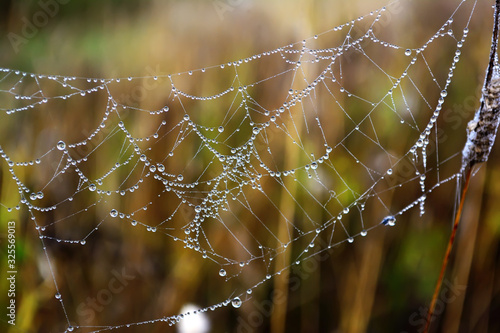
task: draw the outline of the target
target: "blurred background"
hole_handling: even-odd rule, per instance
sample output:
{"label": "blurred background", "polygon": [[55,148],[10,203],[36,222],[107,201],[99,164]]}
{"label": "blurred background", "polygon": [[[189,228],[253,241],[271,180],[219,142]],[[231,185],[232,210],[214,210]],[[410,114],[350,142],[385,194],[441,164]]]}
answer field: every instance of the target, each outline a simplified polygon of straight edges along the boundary
{"label": "blurred background", "polygon": [[[154,111],[169,103],[163,92],[170,87],[169,75],[235,61],[313,36],[387,5],[386,1],[225,0],[215,1],[4,1],[0,2],[0,67],[33,73],[91,78],[150,77],[109,85],[119,103]],[[281,267],[261,259],[239,271],[231,265],[225,266],[229,279],[218,276],[222,260],[207,260],[172,239],[179,236],[167,228],[158,234],[105,219],[112,207],[122,210],[153,200],[162,189],[150,180],[137,195],[113,196],[97,204],[94,196],[82,194],[51,213],[36,215],[38,225],[47,225],[47,235],[56,239],[78,239],[89,233],[85,246],[45,240],[46,253],[26,207],[9,211],[21,198],[4,159],[0,165],[1,258],[6,261],[6,221],[17,220],[17,324],[13,328],[2,315],[0,324],[7,332],[60,332],[68,327],[67,319],[82,332],[175,315],[192,302],[200,308],[216,304],[274,273]],[[421,332],[449,237],[457,200],[456,181],[449,181],[428,196],[423,217],[415,208],[398,217],[395,228],[376,228],[350,245],[344,243],[298,264],[252,291],[252,297],[237,309],[229,306],[204,313],[211,332]],[[477,169],[468,194],[462,220],[431,331],[438,332],[500,332],[500,212],[496,206],[500,197],[500,154],[495,146],[489,162]],[[460,169],[460,153],[465,141],[465,127],[477,107],[491,40],[492,1],[480,1],[469,24],[470,31],[438,122],[439,151],[429,151],[429,165],[438,165],[441,178],[453,175]],[[106,94],[95,94],[63,103],[54,102],[10,117],[0,115],[0,145],[14,162],[37,158],[63,138],[67,143],[86,139],[101,121],[106,110]],[[459,1],[425,1],[402,1],[390,10],[376,32],[380,38],[413,50],[434,34],[458,6]],[[435,107],[440,92],[429,73],[443,84],[456,49],[455,39],[434,42],[425,52],[427,63],[418,63],[413,73],[418,89],[408,88],[404,96],[418,101],[411,105],[415,123],[423,128],[431,114],[418,91]],[[252,197],[252,211],[278,236],[283,234],[280,212],[287,212],[298,225],[305,218],[281,190],[286,187],[315,220],[329,219],[308,200],[308,187],[279,186],[268,179],[262,183],[270,198]],[[390,87],[365,58],[355,54],[344,59],[342,85],[357,95],[381,100]],[[420,135],[396,124],[389,108],[378,110],[374,123],[383,146],[401,158]],[[174,195],[167,194],[136,218],[152,226],[173,214],[176,229],[192,220],[192,208],[187,210]],[[224,90],[233,83],[234,73],[226,70],[207,71],[207,78],[182,74],[174,83],[190,93],[204,95]],[[152,116],[124,112],[126,125],[139,137],[153,134],[163,119],[173,131],[183,116],[183,106],[172,103],[169,115]],[[189,162],[201,142],[188,138],[166,167],[184,174],[186,182],[197,177],[210,158],[202,154]],[[95,180],[123,157],[120,138],[110,137],[84,166],[86,175]],[[277,243],[262,226],[254,226],[247,210],[234,206],[235,217],[224,216],[234,233],[243,241],[248,227],[259,240],[250,244],[277,248]],[[325,109],[334,108],[333,115],[320,114],[328,142],[338,142],[351,130],[345,116],[328,94],[317,103]],[[379,191],[390,190],[383,198],[397,213],[421,194],[419,184],[407,175],[393,182],[406,184],[401,191],[387,184]],[[15,170],[29,188],[42,187],[49,182],[61,157],[53,152],[42,161],[43,168],[20,167]],[[243,66],[239,76],[244,85],[286,71],[283,60],[270,57]],[[345,152],[334,151],[334,164],[352,189],[366,190],[373,184]],[[286,76],[251,92],[253,98],[268,109],[276,108],[288,93],[292,79]],[[367,45],[367,53],[385,72],[398,77],[409,62],[401,52]],[[222,99],[218,105],[186,104],[192,119],[214,128],[223,122],[230,100]],[[49,205],[74,195],[78,178],[69,172],[50,183],[44,203]],[[380,151],[367,147],[362,138],[347,139],[348,149],[363,162],[372,160],[381,173],[392,165],[379,158]],[[225,230],[213,226],[205,231],[224,256],[250,260],[236,251]],[[174,332],[182,327],[157,322],[146,325],[115,328],[121,332]],[[305,155],[275,154],[277,167],[307,164]],[[382,205],[369,201],[362,217],[374,217],[366,226],[376,225],[384,215]],[[353,118],[367,105],[335,95]],[[288,154],[289,144],[278,135],[262,145]],[[360,233],[362,226],[353,212],[342,220],[350,233]],[[341,33],[318,38],[318,48],[342,44]],[[165,141],[146,150],[161,160],[173,142]],[[308,136],[309,151],[320,152],[324,141],[315,131]],[[49,253],[67,314],[62,309],[45,254]],[[115,172],[102,186],[120,188],[125,172]],[[339,204],[327,208],[336,215],[353,198],[338,196]],[[2,263],[2,310],[7,306],[5,269]],[[467,20],[466,11],[455,18],[455,36]],[[290,252],[306,247],[311,238],[298,238]],[[0,107],[7,108],[16,104],[2,91]],[[68,222],[67,217],[86,206],[90,210]],[[248,132],[233,136],[233,145],[241,144]],[[435,168],[428,176],[430,186],[439,181]],[[284,266],[292,264],[286,251],[278,258]],[[1,80],[0,89],[11,89],[11,81]],[[59,90],[46,83],[48,92],[56,95]],[[340,184],[332,189],[341,194],[345,190]],[[321,175],[337,184],[336,176]],[[120,120],[110,116],[111,128]],[[92,141],[96,145],[104,139],[99,136]],[[337,230],[341,242],[347,235]],[[404,170],[395,170],[395,175],[404,175]],[[100,296],[105,302],[91,303]],[[303,122],[315,123],[312,116]],[[403,103],[399,95],[394,104]]]}

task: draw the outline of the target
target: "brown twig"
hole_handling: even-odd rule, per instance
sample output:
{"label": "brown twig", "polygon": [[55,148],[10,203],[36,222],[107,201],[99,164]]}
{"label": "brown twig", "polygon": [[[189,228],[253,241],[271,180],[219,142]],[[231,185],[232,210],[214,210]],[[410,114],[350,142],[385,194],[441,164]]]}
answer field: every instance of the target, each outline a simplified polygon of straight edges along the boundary
{"label": "brown twig", "polygon": [[461,171],[465,176],[465,183],[461,195],[460,203],[455,218],[452,230],[439,276],[431,302],[429,309],[424,333],[429,332],[434,310],[451,252],[460,220],[473,168],[475,164],[487,161],[496,136],[500,117],[500,75],[497,60],[497,48],[500,18],[500,0],[496,0],[492,41],[489,59],[480,106],[473,120],[469,122],[467,130],[468,132],[467,141],[462,154],[462,166]]}
{"label": "brown twig", "polygon": [[443,261],[440,274],[438,279],[429,309],[425,328],[424,332],[427,333],[429,329],[438,295],[439,293],[449,259],[461,216],[466,194],[468,189],[472,172],[472,168],[469,168],[466,175],[464,189],[463,187],[460,203],[455,219],[453,227]]}

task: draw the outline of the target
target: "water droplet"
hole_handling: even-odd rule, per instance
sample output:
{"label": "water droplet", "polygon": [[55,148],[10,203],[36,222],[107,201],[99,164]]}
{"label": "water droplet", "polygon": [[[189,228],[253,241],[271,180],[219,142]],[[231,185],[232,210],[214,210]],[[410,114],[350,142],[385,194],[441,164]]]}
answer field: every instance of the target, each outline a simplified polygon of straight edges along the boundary
{"label": "water droplet", "polygon": [[259,133],[260,129],[258,127],[254,127],[252,131],[253,134],[257,135]]}
{"label": "water droplet", "polygon": [[116,209],[112,209],[110,212],[111,217],[117,217],[118,215],[118,211]]}
{"label": "water droplet", "polygon": [[90,184],[89,187],[90,192],[91,191],[95,191],[96,189],[96,185],[94,184]]}
{"label": "water droplet", "polygon": [[55,296],[55,298],[59,300],[60,298],[61,300],[61,294],[60,293],[56,293]]}
{"label": "water droplet", "polygon": [[392,169],[388,169],[386,173],[389,175],[392,175],[393,171]]}
{"label": "water droplet", "polygon": [[381,224],[388,226],[394,226],[396,220],[394,216],[390,215],[388,216],[387,216],[382,220]]}
{"label": "water droplet", "polygon": [[64,150],[66,147],[66,145],[64,141],[59,141],[57,144],[57,149],[60,150]]}
{"label": "water droplet", "polygon": [[447,91],[446,90],[442,90],[440,94],[442,96],[440,97],[444,97],[443,98],[447,96]]}
{"label": "water droplet", "polygon": [[179,174],[177,177],[178,182],[179,181],[182,181],[183,179],[183,175]]}
{"label": "water droplet", "polygon": [[196,213],[200,213],[202,209],[201,206],[200,207],[199,205],[195,207],[195,211]]}
{"label": "water droplet", "polygon": [[80,243],[81,245],[85,245],[86,243],[86,241],[85,240],[81,240]]}
{"label": "water droplet", "polygon": [[219,274],[219,276],[223,277],[226,276],[227,273],[226,272],[224,269],[220,269]]}
{"label": "water droplet", "polygon": [[353,243],[354,242],[354,238],[352,237],[350,237],[346,240],[350,243]]}
{"label": "water droplet", "polygon": [[412,52],[411,49],[407,49],[406,48],[405,53],[406,56],[410,56]]}
{"label": "water droplet", "polygon": [[242,302],[240,298],[239,297],[235,297],[231,302],[232,306],[235,308],[239,308],[242,304]]}
{"label": "water droplet", "polygon": [[365,236],[367,235],[367,231],[366,230],[362,230],[360,234],[360,235],[364,237]]}
{"label": "water droplet", "polygon": [[224,127],[223,126],[219,126],[218,128],[218,132],[221,133],[224,131]]}
{"label": "water droplet", "polygon": [[315,170],[319,167],[318,166],[317,162],[312,162],[311,165],[311,169]]}

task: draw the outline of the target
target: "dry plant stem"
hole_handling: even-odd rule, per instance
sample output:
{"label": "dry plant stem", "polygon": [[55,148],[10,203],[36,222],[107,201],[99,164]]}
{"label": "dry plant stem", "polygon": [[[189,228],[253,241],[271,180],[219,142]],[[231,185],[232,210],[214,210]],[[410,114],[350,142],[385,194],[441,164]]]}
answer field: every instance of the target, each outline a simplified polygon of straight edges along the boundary
{"label": "dry plant stem", "polygon": [[496,0],[494,18],[494,23],[492,37],[492,45],[490,51],[489,62],[486,75],[485,82],[485,88],[490,85],[492,79],[494,63],[495,63],[495,57],[497,52],[497,48],[499,28],[500,4],[500,0]]}
{"label": "dry plant stem", "polygon": [[429,329],[438,296],[444,276],[451,252],[455,238],[461,216],[466,195],[470,181],[471,176],[472,172],[472,168],[469,168],[466,174],[465,183],[462,193],[460,202],[458,210],[455,219],[453,227],[448,244],[445,255],[442,265],[441,270],[435,289],[429,309],[427,318],[426,325],[424,332],[427,333]]}
{"label": "dry plant stem", "polygon": [[[481,170],[473,171],[473,181],[470,182],[467,197],[467,204],[463,208],[460,226],[460,234],[467,236],[461,237],[457,236],[454,246],[454,257],[460,260],[453,260],[453,269],[449,269],[449,274],[453,277],[453,281],[458,283],[453,286],[462,291],[461,287],[467,286],[471,278],[471,274],[473,266],[473,259],[476,246],[482,247],[487,244],[483,242],[478,243],[478,238],[483,233],[478,230],[480,217],[485,215],[478,207],[482,207],[483,199],[482,193],[486,190],[485,179],[492,172],[486,167],[482,167]],[[473,303],[469,297],[467,301],[465,305],[465,299],[467,292],[459,292],[454,300],[446,304],[446,312],[440,320],[440,331],[450,333],[459,333],[461,327],[459,318],[464,315],[472,319],[472,313],[467,307]],[[483,296],[478,293],[473,294],[483,300]],[[496,265],[486,266],[487,267],[493,267]],[[470,290],[468,288],[463,291]]]}
{"label": "dry plant stem", "polygon": [[487,161],[492,147],[494,143],[500,119],[500,75],[497,60],[497,47],[500,18],[500,0],[496,0],[491,48],[486,74],[480,106],[473,119],[468,125],[468,131],[467,141],[462,154],[462,166],[461,171],[465,176],[465,183],[462,193],[459,207],[455,219],[452,231],[439,276],[428,312],[426,326],[424,332],[427,333],[430,327],[434,309],[446,269],[460,219],[473,167],[477,164]]}
{"label": "dry plant stem", "polygon": [[497,60],[497,45],[499,29],[500,15],[500,0],[496,0],[491,48],[490,52],[488,65],[479,108],[475,114],[474,119],[470,121],[467,127],[467,140],[462,155],[462,172],[478,163],[487,161],[495,140],[500,118],[500,71]]}

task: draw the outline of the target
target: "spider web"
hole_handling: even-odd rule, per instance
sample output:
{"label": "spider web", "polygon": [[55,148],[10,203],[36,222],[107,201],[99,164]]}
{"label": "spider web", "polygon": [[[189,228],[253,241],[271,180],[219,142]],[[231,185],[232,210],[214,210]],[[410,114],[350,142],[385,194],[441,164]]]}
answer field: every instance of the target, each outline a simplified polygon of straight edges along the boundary
{"label": "spider web", "polygon": [[[0,79],[2,137],[1,148],[3,183],[8,181],[13,193],[0,205],[9,211],[22,210],[36,231],[64,318],[55,327],[67,331],[79,330],[104,331],[163,323],[174,325],[186,316],[230,306],[237,308],[252,298],[262,285],[308,259],[353,243],[375,230],[403,223],[409,210],[425,214],[427,196],[446,182],[459,182],[460,150],[450,151],[440,146],[439,116],[449,90],[476,3],[460,0],[448,18],[436,23],[436,32],[413,46],[382,25],[391,15],[391,4],[312,37],[261,53],[219,65],[173,74],[115,78],[93,78],[37,74],[3,67]],[[106,270],[134,260],[134,251],[158,245],[184,255],[179,259],[151,257],[151,262],[142,264],[137,277],[146,284],[156,270],[176,273],[174,263],[188,269],[204,264],[208,272],[203,278],[218,288],[217,300],[193,312],[176,315],[159,310],[143,312],[129,322],[83,321],[78,307],[88,294],[77,292],[73,272],[61,271],[63,262],[76,258],[89,263],[89,271],[80,273],[87,278],[104,267],[92,267],[92,259],[107,247],[115,248],[116,257],[106,258]],[[134,300],[119,299],[123,307],[134,308]],[[126,91],[136,91],[140,98],[132,98]],[[83,106],[86,112],[72,111]]]}

